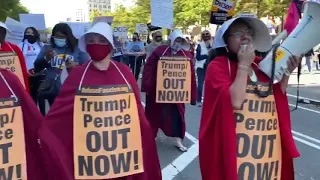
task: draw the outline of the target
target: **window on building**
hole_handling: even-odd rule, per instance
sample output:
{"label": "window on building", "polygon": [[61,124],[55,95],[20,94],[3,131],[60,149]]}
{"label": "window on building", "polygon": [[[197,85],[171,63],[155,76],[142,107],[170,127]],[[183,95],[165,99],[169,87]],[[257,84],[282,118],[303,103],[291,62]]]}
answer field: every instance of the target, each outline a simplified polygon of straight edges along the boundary
{"label": "window on building", "polygon": [[103,8],[106,8],[106,5],[103,5]]}
{"label": "window on building", "polygon": [[94,8],[97,8],[97,5],[94,5]]}

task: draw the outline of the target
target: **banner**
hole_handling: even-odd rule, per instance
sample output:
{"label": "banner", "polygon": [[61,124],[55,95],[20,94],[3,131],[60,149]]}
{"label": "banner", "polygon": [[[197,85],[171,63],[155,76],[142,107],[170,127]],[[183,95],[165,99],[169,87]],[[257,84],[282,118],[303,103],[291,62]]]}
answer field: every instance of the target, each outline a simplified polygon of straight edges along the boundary
{"label": "banner", "polygon": [[75,179],[111,179],[140,173],[144,171],[143,163],[140,124],[136,99],[132,89],[125,85],[117,85],[115,86],[109,86],[93,87],[87,86],[80,89],[75,97],[74,108],[74,171]]}
{"label": "banner", "polygon": [[12,72],[19,78],[23,86],[25,87],[24,77],[23,74],[20,62],[19,57],[11,52],[1,52],[0,55],[0,68],[2,68]]}
{"label": "banner", "polygon": [[184,57],[160,57],[162,58],[158,61],[157,74],[156,97],[156,103],[191,103],[191,64],[188,58]]}
{"label": "banner", "polygon": [[282,157],[281,140],[278,117],[276,108],[276,104],[274,99],[274,95],[270,95],[264,99],[256,95],[256,91],[267,92],[269,88],[268,83],[256,85],[249,83],[247,87],[247,98],[244,102],[241,110],[234,111],[234,115],[236,123],[237,142],[238,180],[251,179],[281,179],[281,161]]}
{"label": "banner", "polygon": [[236,0],[213,0],[212,8],[211,10],[210,23],[213,24],[221,25],[226,21],[232,18],[235,13],[234,12],[235,7],[236,3]]}
{"label": "banner", "polygon": [[4,180],[16,180],[20,179],[27,180],[26,154],[25,151],[26,150],[25,143],[24,129],[22,112],[21,108],[14,98],[9,99],[0,99],[0,144],[0,178]]}

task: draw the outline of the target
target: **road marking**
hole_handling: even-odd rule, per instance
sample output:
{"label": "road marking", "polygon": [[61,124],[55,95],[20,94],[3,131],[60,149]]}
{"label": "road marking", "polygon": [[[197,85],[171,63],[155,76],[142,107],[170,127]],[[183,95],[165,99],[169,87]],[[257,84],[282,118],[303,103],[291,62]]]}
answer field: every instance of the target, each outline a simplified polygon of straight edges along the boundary
{"label": "road marking", "polygon": [[[192,161],[198,157],[199,153],[199,144],[198,139],[193,136],[187,132],[186,132],[185,136],[191,141],[194,143],[188,150],[188,151],[184,153],[177,157],[177,158],[164,168],[162,170],[162,179],[165,180],[172,180],[189,165]],[[306,145],[314,148],[320,150],[320,145],[317,145],[311,142],[314,142],[320,144],[320,140],[292,130],[294,140],[298,141]],[[320,111],[313,110],[311,109],[298,106],[300,109],[315,113],[320,114]],[[141,101],[142,104],[145,108],[145,103]],[[295,105],[291,104],[288,105],[295,107]],[[296,137],[299,136],[301,137]]]}
{"label": "road marking", "polygon": [[[309,98],[305,97],[299,96],[300,99],[305,99],[311,101],[320,102],[319,100]],[[297,98],[297,96],[296,95],[288,94],[287,95],[287,96]]]}

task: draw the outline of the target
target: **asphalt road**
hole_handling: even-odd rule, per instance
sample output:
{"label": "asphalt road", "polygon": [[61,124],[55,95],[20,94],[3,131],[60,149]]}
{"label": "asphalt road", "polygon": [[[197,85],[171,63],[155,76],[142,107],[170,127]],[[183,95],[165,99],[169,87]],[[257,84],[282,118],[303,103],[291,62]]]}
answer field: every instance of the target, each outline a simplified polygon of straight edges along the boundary
{"label": "asphalt road", "polygon": [[[202,108],[188,105],[186,107],[186,116],[187,132],[184,144],[190,149],[184,153],[179,152],[174,146],[172,138],[169,138],[160,133],[158,139],[156,140],[158,148],[158,153],[160,158],[163,177],[163,180],[201,180],[201,176],[199,167],[198,152],[198,138],[199,122]],[[320,125],[320,109],[312,105],[305,105],[303,104],[296,110],[291,113],[292,127],[292,131],[301,156],[300,158],[295,159],[295,172],[296,180],[320,180],[320,133],[319,129]],[[304,97],[311,98],[317,98],[320,91],[320,85],[319,88],[314,87],[311,89],[304,87],[303,93]],[[293,108],[296,101],[295,95],[296,88],[292,87],[287,90],[292,95],[289,99],[290,108]],[[144,94],[141,92],[142,99],[144,102]]]}

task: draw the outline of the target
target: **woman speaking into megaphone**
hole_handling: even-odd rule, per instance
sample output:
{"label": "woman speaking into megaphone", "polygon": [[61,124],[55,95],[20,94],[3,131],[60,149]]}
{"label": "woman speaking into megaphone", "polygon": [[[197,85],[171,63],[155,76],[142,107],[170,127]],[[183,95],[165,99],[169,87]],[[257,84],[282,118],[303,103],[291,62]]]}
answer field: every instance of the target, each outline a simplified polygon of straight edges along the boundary
{"label": "woman speaking into megaphone", "polygon": [[[299,153],[297,149],[291,133],[290,113],[286,93],[286,89],[289,77],[285,76],[279,83],[273,84],[272,80],[260,70],[257,64],[262,60],[255,55],[255,50],[262,52],[268,51],[271,47],[271,38],[264,23],[258,19],[251,17],[237,17],[225,22],[217,32],[214,41],[213,46],[216,50],[218,55],[208,66],[205,82],[204,99],[201,120],[199,138],[199,148],[200,166],[203,180],[223,180],[258,179],[270,180],[273,179],[290,180],[294,179],[293,162],[293,158],[299,157]],[[291,57],[288,63],[289,74],[298,66],[300,59],[296,57]],[[263,169],[268,169],[268,173],[264,173]]]}

